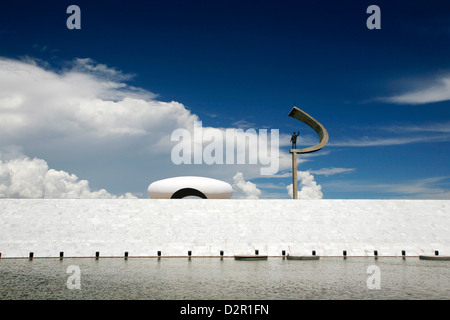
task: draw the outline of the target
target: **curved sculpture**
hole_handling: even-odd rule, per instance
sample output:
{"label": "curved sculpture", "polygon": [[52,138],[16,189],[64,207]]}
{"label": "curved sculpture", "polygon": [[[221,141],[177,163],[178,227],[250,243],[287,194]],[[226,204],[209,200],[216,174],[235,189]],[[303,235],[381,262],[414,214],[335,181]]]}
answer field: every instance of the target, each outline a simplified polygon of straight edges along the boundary
{"label": "curved sculpture", "polygon": [[319,150],[327,144],[329,139],[329,135],[325,127],[321,124],[315,119],[303,111],[296,107],[293,107],[289,114],[289,116],[294,118],[306,124],[312,128],[319,136],[320,140],[319,144],[314,146],[302,149],[293,149],[295,153],[299,153],[301,154],[314,152]]}
{"label": "curved sculpture", "polygon": [[230,184],[220,180],[210,178],[193,176],[184,176],[182,177],[177,177],[160,180],[154,182],[149,185],[148,190],[149,198],[156,199],[180,199],[189,196],[196,196],[205,199],[228,199],[232,197],[233,190]]}
{"label": "curved sculpture", "polygon": [[289,116],[294,118],[306,124],[312,128],[319,136],[320,141],[317,145],[310,147],[302,149],[291,149],[289,153],[292,153],[292,159],[293,193],[293,199],[298,199],[297,172],[297,153],[302,154],[314,152],[319,150],[325,146],[328,143],[329,137],[328,133],[324,126],[312,117],[303,111],[298,108],[294,106],[292,110],[290,111]]}

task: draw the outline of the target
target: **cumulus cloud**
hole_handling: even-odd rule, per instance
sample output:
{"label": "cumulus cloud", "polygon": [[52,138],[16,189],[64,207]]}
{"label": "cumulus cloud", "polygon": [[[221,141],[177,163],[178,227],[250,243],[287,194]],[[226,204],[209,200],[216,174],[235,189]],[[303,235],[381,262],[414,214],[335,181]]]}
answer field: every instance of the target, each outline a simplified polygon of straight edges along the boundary
{"label": "cumulus cloud", "polygon": [[[157,96],[149,91],[130,86],[124,82],[129,77],[117,70],[102,64],[97,64],[91,59],[76,59],[70,68],[59,72],[46,68],[40,67],[38,63],[32,60],[22,61],[0,58],[0,143],[15,144],[19,145],[25,141],[30,144],[34,141],[40,141],[44,135],[47,141],[67,139],[67,138],[89,144],[98,141],[115,141],[119,138],[145,139],[146,149],[155,152],[167,152],[174,144],[171,140],[171,133],[178,128],[188,129],[193,134],[194,123],[200,119],[181,103],[173,101],[167,102],[156,100]],[[238,139],[242,140],[256,135],[248,132],[238,133]],[[204,126],[205,133],[210,129],[218,131],[224,136],[226,128],[212,128]],[[283,136],[282,142],[289,140]]]}
{"label": "cumulus cloud", "polygon": [[[64,163],[66,171],[82,174],[97,184],[102,184],[106,180],[127,191],[136,184],[140,189],[129,190],[137,193],[145,189],[145,185],[155,179],[172,173],[174,169],[170,162],[170,150],[173,145],[170,140],[171,132],[177,128],[191,128],[198,117],[190,112],[183,104],[173,101],[158,101],[156,95],[146,90],[132,87],[123,81],[130,78],[116,70],[103,65],[98,65],[90,59],[79,59],[73,62],[69,68],[56,70],[38,61],[29,59],[22,61],[0,57],[0,147],[11,145],[20,146],[25,154],[37,157],[53,163]],[[136,161],[150,163],[152,168],[142,165],[136,165]],[[110,170],[102,170],[106,164]],[[134,163],[130,165],[130,157]]]}
{"label": "cumulus cloud", "polygon": [[[298,199],[323,199],[323,194],[321,190],[321,186],[316,183],[314,176],[310,172],[306,171],[299,171],[297,176],[300,181],[298,187]],[[291,184],[286,187],[291,198],[293,195],[293,184]]]}
{"label": "cumulus cloud", "polygon": [[[56,70],[48,64],[29,58],[21,61],[0,57],[0,147],[15,145],[20,146],[24,153],[53,163],[64,162],[64,170],[87,176],[90,181],[100,184],[106,178],[122,188],[135,184],[137,179],[146,179],[138,184],[145,185],[155,180],[178,174],[205,175],[229,181],[237,171],[244,172],[248,180],[260,176],[260,169],[279,163],[279,170],[289,169],[291,162],[290,154],[281,149],[275,161],[272,154],[264,154],[264,148],[258,148],[258,163],[238,163],[237,159],[255,143],[245,142],[246,147],[242,151],[238,148],[243,140],[255,141],[257,134],[246,131],[237,133],[232,163],[228,163],[224,157],[223,163],[210,166],[204,162],[200,165],[191,166],[177,165],[171,161],[171,152],[176,143],[171,138],[173,132],[180,128],[186,129],[193,135],[195,122],[201,120],[183,104],[175,101],[160,101],[156,94],[144,89],[131,86],[126,82],[134,77],[88,58],[74,60],[68,67]],[[210,128],[205,122],[203,132],[216,132],[225,138],[227,128]],[[280,134],[280,147],[289,145],[289,135]],[[113,172],[93,168],[104,168],[106,163]],[[204,141],[203,146],[207,146],[211,141]]]}
{"label": "cumulus cloud", "polygon": [[259,198],[261,194],[261,190],[258,189],[255,184],[249,181],[245,181],[244,177],[242,172],[237,172],[234,176],[233,178],[234,184],[235,189],[239,192],[243,193],[243,197],[242,195],[241,198],[252,199],[259,199]]}
{"label": "cumulus cloud", "polygon": [[157,132],[167,132],[166,128],[185,126],[198,118],[178,102],[163,102],[154,99],[155,95],[148,91],[137,89],[117,80],[124,78],[119,72],[102,65],[94,65],[91,60],[77,60],[73,69],[67,70],[60,73],[42,68],[32,63],[0,58],[0,136],[11,140],[15,137],[29,137],[38,132],[44,132],[50,137],[75,136],[86,139],[124,136],[152,135],[154,143],[162,137]]}
{"label": "cumulus cloud", "polygon": [[[46,160],[35,158],[31,159],[27,157],[23,156],[12,159],[4,160],[0,159],[0,198],[72,198],[76,199],[85,198],[136,198],[132,194],[128,193],[124,195],[118,196],[109,193],[104,189],[94,191],[90,189],[88,180],[80,180],[76,175],[68,173],[64,171],[59,171],[49,168]],[[11,157],[5,156],[1,158],[9,158]]]}

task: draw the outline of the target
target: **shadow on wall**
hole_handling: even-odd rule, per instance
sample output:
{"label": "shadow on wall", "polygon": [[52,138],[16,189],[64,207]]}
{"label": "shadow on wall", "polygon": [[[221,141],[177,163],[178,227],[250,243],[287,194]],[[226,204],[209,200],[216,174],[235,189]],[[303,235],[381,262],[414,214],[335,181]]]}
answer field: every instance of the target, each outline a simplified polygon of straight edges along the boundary
{"label": "shadow on wall", "polygon": [[207,199],[207,198],[204,193],[203,193],[196,189],[190,188],[184,188],[175,192],[171,197],[171,199],[181,199],[187,197],[198,197],[203,199]]}

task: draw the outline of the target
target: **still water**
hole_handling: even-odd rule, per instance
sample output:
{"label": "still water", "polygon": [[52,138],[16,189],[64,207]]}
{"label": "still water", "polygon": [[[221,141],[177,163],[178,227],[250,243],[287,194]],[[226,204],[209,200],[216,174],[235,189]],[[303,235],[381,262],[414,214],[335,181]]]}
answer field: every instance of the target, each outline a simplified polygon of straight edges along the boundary
{"label": "still water", "polygon": [[91,299],[117,299],[210,300],[251,300],[356,299],[450,299],[450,261],[427,261],[412,257],[405,258],[383,257],[377,258],[350,257],[346,259],[335,257],[323,257],[314,261],[296,261],[273,257],[263,261],[236,261],[232,258],[158,258],[101,258],[97,260],[92,258],[36,259],[0,259],[0,299],[28,300],[53,299],[58,300]]}

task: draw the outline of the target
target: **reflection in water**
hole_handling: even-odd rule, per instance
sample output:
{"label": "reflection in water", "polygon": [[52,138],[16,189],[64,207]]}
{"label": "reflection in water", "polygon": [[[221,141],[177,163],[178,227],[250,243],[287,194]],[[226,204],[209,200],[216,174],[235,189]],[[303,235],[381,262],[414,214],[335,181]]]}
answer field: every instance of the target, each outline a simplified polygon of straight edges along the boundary
{"label": "reflection in water", "polygon": [[[323,257],[315,261],[296,261],[279,258],[270,258],[265,261],[236,261],[231,258],[194,258],[190,259],[178,258],[131,258],[126,260],[119,258],[101,258],[97,260],[88,258],[40,259],[0,259],[0,299],[155,299],[172,300],[195,299],[234,300],[247,299],[251,300],[347,299],[450,299],[450,270],[448,261],[426,261],[411,257],[406,259],[387,257],[378,259],[353,257],[345,259]],[[379,289],[370,289],[370,284],[377,282]],[[69,284],[75,284],[79,277],[79,290]],[[78,274],[72,270],[79,270]],[[371,271],[378,270],[378,274]]]}

